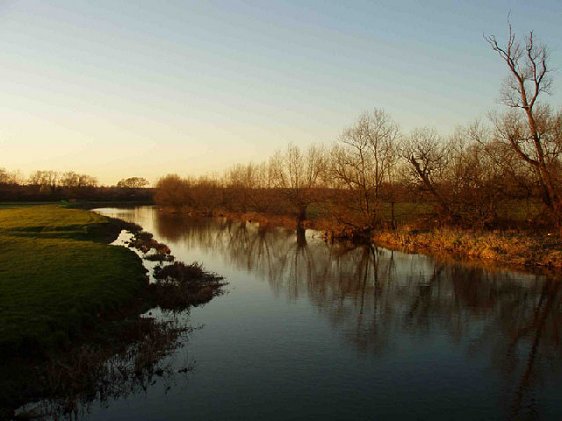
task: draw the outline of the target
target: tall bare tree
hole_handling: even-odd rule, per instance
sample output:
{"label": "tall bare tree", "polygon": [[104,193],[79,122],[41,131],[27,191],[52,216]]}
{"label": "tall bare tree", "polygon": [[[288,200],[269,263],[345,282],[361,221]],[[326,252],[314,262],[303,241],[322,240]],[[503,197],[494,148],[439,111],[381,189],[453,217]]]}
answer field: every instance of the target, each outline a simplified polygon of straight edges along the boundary
{"label": "tall bare tree", "polygon": [[374,109],[372,113],[363,113],[354,125],[344,131],[337,144],[332,151],[332,172],[335,180],[340,186],[350,190],[354,198],[353,203],[348,204],[364,216],[362,222],[368,230],[375,226],[380,208],[381,197],[385,183],[391,184],[398,156],[397,144],[399,137],[399,127],[383,109]]}
{"label": "tall bare tree", "polygon": [[450,144],[446,143],[434,129],[428,128],[423,128],[419,129],[415,129],[408,137],[404,143],[402,154],[404,158],[408,163],[408,168],[411,179],[420,184],[424,190],[428,191],[438,203],[441,210],[445,215],[451,219],[456,219],[455,213],[451,207],[450,203],[443,190],[441,181],[449,163],[449,152]]}
{"label": "tall bare tree", "polygon": [[60,185],[60,173],[56,171],[50,170],[37,170],[29,177],[28,184],[40,186],[41,190],[47,191],[53,194],[57,189]]}
{"label": "tall bare tree", "polygon": [[61,186],[66,187],[76,188],[87,187],[95,187],[98,183],[96,178],[85,174],[79,174],[73,171],[67,171],[61,175],[59,181]]}
{"label": "tall bare tree", "polygon": [[317,198],[316,191],[321,185],[323,180],[323,176],[326,169],[326,155],[323,147],[315,145],[311,145],[307,150],[303,151],[297,146],[290,144],[285,151],[276,153],[270,160],[269,166],[271,176],[272,184],[282,192],[297,211],[297,230],[303,230],[303,224],[307,217],[307,210],[310,204],[314,202]]}
{"label": "tall bare tree", "polygon": [[9,171],[3,168],[0,168],[0,184],[17,184],[21,183],[21,175],[16,171]]}
{"label": "tall bare tree", "polygon": [[227,170],[224,175],[223,182],[228,191],[225,195],[224,205],[244,212],[250,209],[259,210],[264,210],[268,209],[268,204],[264,197],[264,189],[270,187],[268,169],[266,163],[261,163],[257,164],[251,163],[246,164],[237,164]]}
{"label": "tall bare tree", "polygon": [[509,75],[501,91],[502,102],[513,110],[495,122],[499,135],[505,140],[523,161],[531,167],[542,190],[543,201],[552,214],[562,236],[562,201],[556,181],[557,175],[556,171],[560,169],[559,160],[560,155],[559,142],[559,133],[553,132],[553,125],[557,118],[548,107],[539,103],[542,94],[549,94],[552,83],[549,64],[549,52],[546,46],[537,42],[532,31],[526,37],[523,43],[517,39],[510,22],[506,44],[502,46],[494,35],[485,36],[485,39],[508,67]]}

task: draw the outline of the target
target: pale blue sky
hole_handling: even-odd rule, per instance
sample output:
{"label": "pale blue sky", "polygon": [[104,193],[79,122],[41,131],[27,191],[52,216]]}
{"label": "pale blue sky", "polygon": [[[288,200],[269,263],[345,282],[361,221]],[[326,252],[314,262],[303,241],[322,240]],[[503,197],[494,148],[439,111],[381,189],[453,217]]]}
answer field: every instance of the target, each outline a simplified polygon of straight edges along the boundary
{"label": "pale blue sky", "polygon": [[[499,87],[507,71],[482,38],[482,33],[495,33],[504,40],[508,10],[515,30],[522,34],[532,29],[552,49],[552,65],[562,70],[562,1],[239,1],[0,1],[0,166],[29,173],[34,169],[76,170],[96,176],[104,183],[115,183],[119,178],[136,175],[154,180],[169,172],[196,175],[222,169],[236,162],[260,161],[289,142],[301,145],[332,141],[364,111],[381,106],[397,120],[405,131],[418,126],[433,126],[445,134],[498,106]],[[562,78],[557,71],[551,103],[562,106]]]}

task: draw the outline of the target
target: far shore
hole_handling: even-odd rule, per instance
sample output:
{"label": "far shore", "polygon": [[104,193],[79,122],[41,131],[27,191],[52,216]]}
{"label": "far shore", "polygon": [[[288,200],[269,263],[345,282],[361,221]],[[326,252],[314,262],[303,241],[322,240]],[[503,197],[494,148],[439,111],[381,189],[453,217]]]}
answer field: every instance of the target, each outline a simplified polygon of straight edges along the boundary
{"label": "far shore", "polygon": [[[487,266],[494,265],[526,271],[555,272],[562,269],[562,241],[556,234],[526,230],[496,230],[492,231],[451,227],[432,227],[424,229],[403,225],[394,230],[389,228],[381,228],[372,232],[366,241],[370,241],[382,247],[412,253],[421,253],[448,260],[469,261]],[[270,214],[251,211],[247,212],[218,211],[207,212],[180,210],[169,207],[160,207],[164,212],[229,218],[235,220],[253,222],[266,226],[275,226],[291,229],[296,229],[296,217],[284,214]],[[327,241],[353,241],[364,242],[365,238],[359,239],[353,238],[351,232],[344,226],[327,219],[307,219],[304,224],[305,229],[319,230]]]}

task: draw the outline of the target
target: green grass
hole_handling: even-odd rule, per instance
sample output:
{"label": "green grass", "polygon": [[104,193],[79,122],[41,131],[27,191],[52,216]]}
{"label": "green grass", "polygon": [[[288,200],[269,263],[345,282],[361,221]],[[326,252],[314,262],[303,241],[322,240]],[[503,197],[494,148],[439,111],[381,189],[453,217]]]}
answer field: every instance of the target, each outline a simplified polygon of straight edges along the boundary
{"label": "green grass", "polygon": [[42,205],[57,203],[55,202],[0,202],[0,209],[17,208]]}
{"label": "green grass", "polygon": [[121,247],[110,246],[104,242],[116,234],[119,228],[109,219],[88,211],[64,208],[54,205],[0,209],[0,354],[8,355],[16,353],[33,354],[48,352],[68,343],[81,334],[85,328],[96,327],[103,315],[127,305],[146,284],[141,260],[131,251]]}

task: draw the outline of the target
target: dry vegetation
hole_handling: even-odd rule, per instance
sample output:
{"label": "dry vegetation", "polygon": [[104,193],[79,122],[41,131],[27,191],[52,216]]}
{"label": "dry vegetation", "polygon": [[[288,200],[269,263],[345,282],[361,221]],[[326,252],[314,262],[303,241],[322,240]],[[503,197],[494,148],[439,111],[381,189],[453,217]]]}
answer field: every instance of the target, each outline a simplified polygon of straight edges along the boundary
{"label": "dry vegetation", "polygon": [[437,254],[443,253],[457,256],[496,262],[515,266],[542,267],[549,269],[562,269],[562,250],[560,240],[554,236],[532,235],[528,233],[523,234],[515,231],[491,232],[468,230],[463,230],[452,228],[444,228],[430,231],[387,231],[375,233],[374,238],[376,243],[387,247],[400,249],[412,252],[429,252]]}

